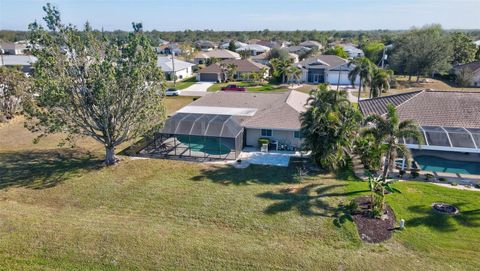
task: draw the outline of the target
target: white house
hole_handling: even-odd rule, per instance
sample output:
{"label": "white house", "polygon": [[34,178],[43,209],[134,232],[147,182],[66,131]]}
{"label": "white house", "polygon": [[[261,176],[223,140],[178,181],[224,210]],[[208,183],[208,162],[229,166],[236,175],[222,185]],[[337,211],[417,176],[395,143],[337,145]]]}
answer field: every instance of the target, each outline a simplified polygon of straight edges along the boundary
{"label": "white house", "polygon": [[468,85],[474,87],[480,87],[480,61],[476,61],[469,63],[455,66],[453,69],[455,75],[459,76],[462,71],[469,71],[471,74],[471,78],[469,78],[469,80]]}
{"label": "white house", "polygon": [[26,73],[31,73],[32,71],[32,66],[37,60],[38,59],[34,56],[30,55],[0,55],[0,68],[1,66],[12,67],[20,67],[21,70]]}
{"label": "white house", "polygon": [[246,51],[250,51],[252,56],[255,56],[266,52],[270,50],[270,48],[269,47],[257,44],[247,44],[249,45],[236,49],[236,52]]}
{"label": "white house", "polygon": [[346,51],[349,56],[349,59],[354,59],[359,57],[363,57],[365,56],[363,50],[360,49],[356,47],[352,44],[340,44],[341,47]]}
{"label": "white house", "polygon": [[[339,57],[335,55],[320,55],[308,58],[296,64],[300,68],[302,69],[302,74],[301,81],[304,82],[317,84],[322,83],[326,83],[334,85],[340,84],[341,85],[347,85],[351,84],[348,75],[349,71],[353,68],[353,65],[349,66],[347,60]],[[355,82],[356,84],[360,83],[358,77]]]}
{"label": "white house", "polygon": [[[177,79],[183,79],[194,76],[193,75],[193,68],[195,64],[189,62],[183,61],[176,59],[174,59],[174,63],[172,63],[172,58],[170,57],[160,57],[160,55],[157,59],[157,66],[161,68],[165,75],[167,80],[172,80],[172,73],[175,73]],[[176,69],[173,69],[173,65],[174,67]]]}

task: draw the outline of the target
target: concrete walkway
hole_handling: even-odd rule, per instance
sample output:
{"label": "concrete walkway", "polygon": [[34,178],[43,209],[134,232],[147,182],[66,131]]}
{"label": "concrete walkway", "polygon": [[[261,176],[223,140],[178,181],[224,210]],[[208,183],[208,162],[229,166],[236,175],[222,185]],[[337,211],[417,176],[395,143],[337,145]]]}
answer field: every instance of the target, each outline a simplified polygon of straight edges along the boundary
{"label": "concrete walkway", "polygon": [[198,82],[182,90],[180,90],[180,95],[183,96],[204,96],[207,92],[208,88],[214,84],[211,82]]}

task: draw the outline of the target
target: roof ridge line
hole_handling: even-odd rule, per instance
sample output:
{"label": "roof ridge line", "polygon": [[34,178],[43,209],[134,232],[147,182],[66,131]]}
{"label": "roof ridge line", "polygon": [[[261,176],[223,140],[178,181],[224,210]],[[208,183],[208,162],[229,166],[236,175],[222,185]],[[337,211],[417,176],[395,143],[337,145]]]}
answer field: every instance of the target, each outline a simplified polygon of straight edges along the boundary
{"label": "roof ridge line", "polygon": [[[426,93],[426,90],[423,90],[419,91],[414,95],[408,99],[396,106],[396,110],[397,109],[403,105],[409,102],[414,98],[418,96],[419,94]],[[386,113],[382,115],[388,114]]]}

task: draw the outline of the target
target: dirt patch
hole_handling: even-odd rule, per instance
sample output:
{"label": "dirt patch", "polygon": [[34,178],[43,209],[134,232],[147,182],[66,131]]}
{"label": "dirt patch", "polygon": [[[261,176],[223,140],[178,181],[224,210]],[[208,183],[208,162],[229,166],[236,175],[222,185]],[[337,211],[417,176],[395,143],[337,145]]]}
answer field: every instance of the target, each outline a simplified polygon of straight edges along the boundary
{"label": "dirt patch", "polygon": [[370,197],[366,196],[365,196],[354,199],[354,200],[358,205],[359,211],[352,216],[357,228],[359,234],[361,239],[366,242],[373,243],[377,243],[382,242],[391,238],[392,237],[396,219],[392,209],[387,204],[385,214],[382,219],[376,218],[372,218],[370,211]]}

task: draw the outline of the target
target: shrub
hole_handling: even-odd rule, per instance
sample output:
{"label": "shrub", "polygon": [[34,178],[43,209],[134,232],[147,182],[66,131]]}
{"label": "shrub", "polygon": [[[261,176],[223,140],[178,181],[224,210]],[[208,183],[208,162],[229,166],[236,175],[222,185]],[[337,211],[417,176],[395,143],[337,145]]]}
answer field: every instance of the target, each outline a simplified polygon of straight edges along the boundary
{"label": "shrub", "polygon": [[475,185],[475,189],[476,188],[480,189],[480,183],[478,183]]}
{"label": "shrub", "polygon": [[411,174],[412,178],[417,178],[419,175],[420,174],[416,171],[411,171]]}
{"label": "shrub", "polygon": [[404,170],[399,170],[399,177],[403,177],[403,175],[407,172]]}
{"label": "shrub", "polygon": [[258,144],[260,147],[264,145],[262,144],[269,144],[269,139],[267,138],[259,138],[258,140]]}
{"label": "shrub", "polygon": [[426,180],[428,180],[434,177],[434,175],[430,173],[426,173],[425,176]]}
{"label": "shrub", "polygon": [[438,179],[439,181],[443,182],[447,182],[447,179],[443,177],[442,177]]}
{"label": "shrub", "polygon": [[451,182],[450,185],[452,186],[456,186],[459,184],[456,182]]}

